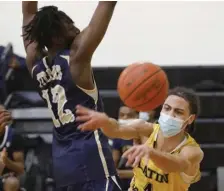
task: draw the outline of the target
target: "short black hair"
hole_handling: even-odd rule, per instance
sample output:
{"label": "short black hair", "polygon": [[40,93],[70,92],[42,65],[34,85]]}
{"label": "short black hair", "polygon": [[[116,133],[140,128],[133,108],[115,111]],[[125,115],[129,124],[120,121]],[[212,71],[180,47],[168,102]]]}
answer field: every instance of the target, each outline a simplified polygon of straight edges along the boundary
{"label": "short black hair", "polygon": [[[172,89],[169,92],[168,96],[173,95],[175,95],[184,99],[189,103],[190,114],[194,114],[197,117],[200,113],[200,100],[198,96],[194,90],[190,88],[182,87],[176,87]],[[195,130],[195,124],[193,121],[192,125],[188,126],[187,130],[191,135]]]}
{"label": "short black hair", "polygon": [[64,21],[68,23],[74,23],[72,19],[66,14],[62,11],[58,10],[59,9],[55,6],[46,6],[39,9],[39,10],[35,15],[33,19],[25,26],[23,26],[24,32],[23,37],[24,35],[25,39],[30,41],[30,43],[35,42],[37,42],[39,47],[42,51],[46,46],[48,48],[52,46],[52,37],[64,37],[65,27],[63,24],[63,20]]}

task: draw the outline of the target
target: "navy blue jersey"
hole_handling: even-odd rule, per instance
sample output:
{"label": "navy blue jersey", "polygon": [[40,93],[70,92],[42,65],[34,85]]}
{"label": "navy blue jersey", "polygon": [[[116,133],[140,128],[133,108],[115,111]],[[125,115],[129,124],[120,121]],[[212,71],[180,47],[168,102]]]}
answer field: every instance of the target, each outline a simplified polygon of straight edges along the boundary
{"label": "navy blue jersey", "polygon": [[79,124],[76,120],[75,112],[75,108],[78,103],[86,107],[99,111],[103,111],[103,104],[96,86],[94,90],[85,90],[77,86],[73,81],[70,73],[69,60],[69,50],[65,50],[60,52],[54,57],[50,63],[47,60],[47,56],[37,62],[33,68],[32,73],[33,78],[38,84],[38,90],[41,96],[45,101],[52,115],[52,119],[54,124],[53,137],[53,164],[55,179],[57,186],[65,186],[79,182],[83,182],[105,178],[116,174],[116,170],[114,166],[113,160],[107,137],[99,130],[84,132],[79,131],[77,128]]}

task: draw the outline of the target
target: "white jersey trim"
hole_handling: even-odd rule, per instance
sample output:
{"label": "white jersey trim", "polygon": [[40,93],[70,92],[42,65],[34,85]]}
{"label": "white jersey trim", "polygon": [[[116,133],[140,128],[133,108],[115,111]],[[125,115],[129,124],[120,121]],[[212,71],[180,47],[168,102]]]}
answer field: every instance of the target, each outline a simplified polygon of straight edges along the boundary
{"label": "white jersey trim", "polygon": [[99,134],[98,130],[95,130],[94,133],[95,138],[97,145],[99,154],[102,164],[106,178],[108,178],[110,176],[107,165],[105,157],[103,152],[102,145],[99,139]]}

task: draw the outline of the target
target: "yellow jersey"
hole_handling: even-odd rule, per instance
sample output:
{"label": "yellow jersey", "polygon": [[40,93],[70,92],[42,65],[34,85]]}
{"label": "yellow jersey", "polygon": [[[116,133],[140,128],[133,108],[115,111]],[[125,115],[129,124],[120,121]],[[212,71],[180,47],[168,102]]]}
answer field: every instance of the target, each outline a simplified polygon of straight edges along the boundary
{"label": "yellow jersey", "polygon": [[[195,182],[199,181],[201,176],[200,170],[198,167],[197,173],[193,176],[186,175],[185,173],[176,173],[176,172],[168,174],[164,172],[153,163],[150,159],[147,165],[144,163],[146,163],[144,159],[142,159],[139,164],[138,167],[133,168],[134,176],[132,180],[131,185],[129,190],[132,191],[187,191],[190,185]],[[188,146],[193,146],[200,147],[192,137],[188,134],[186,134],[186,139],[169,154],[177,155],[182,149],[183,147]],[[150,147],[154,147],[157,137],[160,128],[158,124],[154,124],[154,129],[148,140],[146,142]]]}

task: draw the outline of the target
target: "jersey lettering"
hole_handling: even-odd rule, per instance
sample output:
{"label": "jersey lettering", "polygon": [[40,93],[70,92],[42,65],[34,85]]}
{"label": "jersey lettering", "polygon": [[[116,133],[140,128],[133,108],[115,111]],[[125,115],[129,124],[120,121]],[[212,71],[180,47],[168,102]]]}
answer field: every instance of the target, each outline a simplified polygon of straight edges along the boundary
{"label": "jersey lettering", "polygon": [[49,68],[46,69],[46,71],[47,72],[43,71],[37,74],[37,79],[39,83],[39,87],[42,88],[48,83],[51,81],[56,80],[61,80],[62,78],[62,74],[60,65],[53,65],[52,68],[52,70]]}
{"label": "jersey lettering", "polygon": [[141,162],[138,167],[142,170],[143,173],[146,177],[154,180],[161,183],[167,183],[168,185],[168,175],[170,174],[162,174],[158,173],[155,171],[149,168],[147,167],[149,166],[143,165],[145,166],[141,166]]}
{"label": "jersey lettering", "polygon": [[[46,101],[51,113],[53,122],[56,128],[61,127],[61,125],[64,125],[75,121],[75,117],[71,110],[63,108],[67,102],[66,93],[65,95],[65,90],[62,86],[57,84],[49,89],[42,90],[42,96]],[[42,88],[48,84],[46,83],[48,83],[55,80],[61,80],[62,78],[62,73],[60,65],[54,65],[53,64],[52,69],[48,68],[44,71],[41,72],[37,74],[37,79],[39,83],[39,87]],[[58,118],[56,118],[55,114],[53,111],[52,107],[52,103],[57,104],[57,114]]]}

